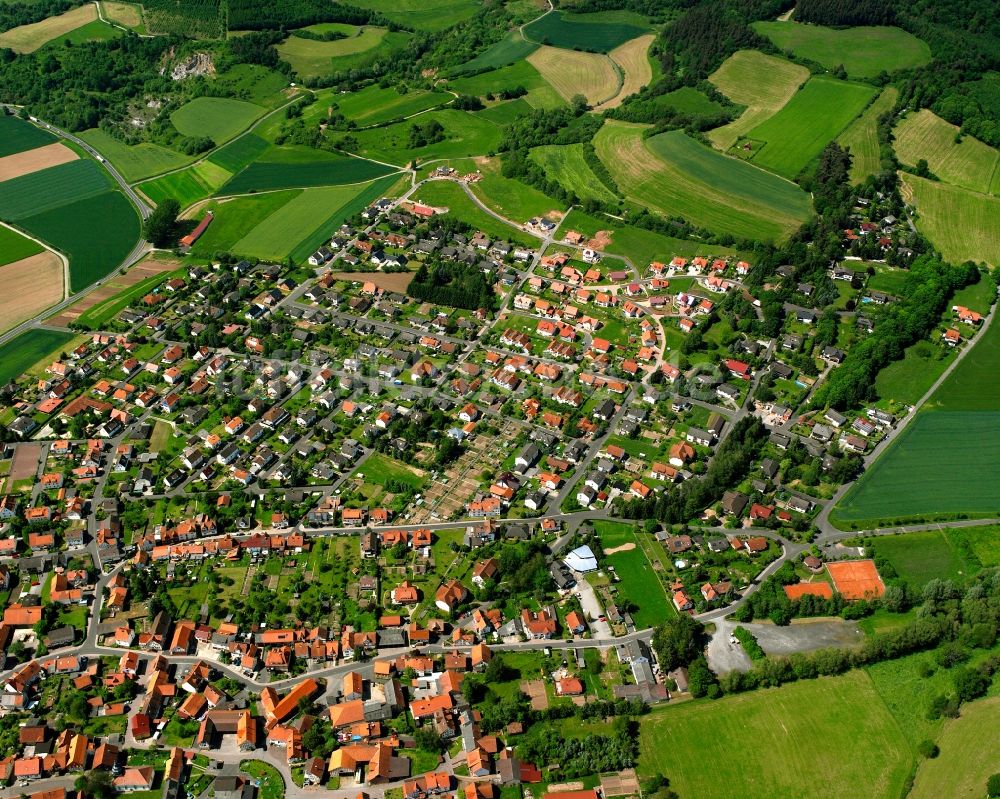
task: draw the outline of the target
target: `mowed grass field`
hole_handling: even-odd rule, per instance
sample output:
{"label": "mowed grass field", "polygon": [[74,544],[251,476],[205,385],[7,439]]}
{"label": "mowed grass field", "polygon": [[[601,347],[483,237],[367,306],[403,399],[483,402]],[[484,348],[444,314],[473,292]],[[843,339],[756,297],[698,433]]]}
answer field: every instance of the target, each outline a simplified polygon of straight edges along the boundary
{"label": "mowed grass field", "polygon": [[328,23],[308,27],[307,30],[318,32],[339,31],[345,34],[346,38],[329,41],[323,41],[299,37],[294,32],[277,47],[280,57],[291,65],[294,71],[303,77],[313,77],[331,74],[334,70],[334,59],[343,56],[354,55],[372,50],[382,42],[388,31],[384,28],[367,26],[362,28],[344,24]]}
{"label": "mowed grass field", "polygon": [[526,40],[518,29],[510,32],[502,39],[466,63],[452,70],[451,74],[456,76],[466,73],[478,72],[484,70],[494,69],[511,64],[523,59],[537,48],[537,44]]}
{"label": "mowed grass field", "polygon": [[837,139],[842,146],[850,148],[852,159],[850,178],[852,183],[859,184],[878,171],[881,163],[877,127],[879,117],[893,108],[898,98],[898,88],[888,85],[873,103],[856,119],[848,126]]}
{"label": "mowed grass field", "polygon": [[199,257],[211,257],[214,253],[228,251],[246,234],[282,206],[301,193],[299,189],[244,196],[222,201],[213,201],[199,206],[197,212],[192,214],[192,218],[201,218],[205,211],[211,210],[214,215],[213,221],[192,248],[192,253]]}
{"label": "mowed grass field", "polygon": [[518,224],[522,223],[533,217],[545,215],[553,211],[561,212],[565,210],[563,203],[548,196],[542,192],[515,179],[507,178],[501,174],[499,159],[482,160],[479,165],[482,173],[481,179],[470,186],[472,191],[486,206]]}
{"label": "mowed grass field", "polygon": [[232,173],[209,161],[203,161],[186,169],[168,174],[138,185],[138,189],[156,205],[169,197],[178,200],[182,209],[186,208],[196,201],[209,197],[232,177]]}
{"label": "mowed grass field", "polygon": [[978,799],[984,795],[986,782],[1000,767],[1000,736],[987,733],[991,729],[996,731],[1000,724],[1000,696],[992,696],[962,706],[960,717],[946,723],[937,741],[941,754],[936,758],[922,761],[917,770],[912,790],[908,795],[910,799],[939,799],[946,796],[952,799]]}
{"label": "mowed grass field", "polygon": [[947,260],[958,263],[968,260],[979,262],[984,261],[992,266],[1000,265],[1000,198],[971,191],[958,187],[918,177],[908,173],[900,173],[901,191],[904,199],[918,210],[917,227],[928,238]]}
{"label": "mowed grass field", "polygon": [[255,160],[267,151],[271,145],[264,139],[252,133],[248,133],[238,137],[209,155],[207,160],[214,164],[231,173],[237,172]]}
{"label": "mowed grass field", "polygon": [[304,114],[306,119],[319,121],[331,109],[342,114],[361,127],[376,125],[410,116],[448,103],[453,99],[451,95],[440,91],[410,90],[402,93],[394,87],[383,88],[377,85],[373,85],[347,95],[341,95],[337,93],[323,94],[317,100]]}
{"label": "mowed grass field", "polygon": [[776,240],[786,237],[811,214],[811,200],[800,188],[765,171],[707,148],[679,131],[671,131],[646,140],[642,138],[643,126],[609,120],[593,140],[598,155],[626,197],[666,216],[679,215],[698,226],[743,237],[761,240]]}
{"label": "mowed grass field", "polygon": [[753,157],[754,163],[789,178],[794,178],[834,139],[859,115],[876,91],[870,86],[838,80],[825,76],[814,76],[775,114],[747,134],[749,139],[765,142]]}
{"label": "mowed grass field", "polygon": [[926,583],[935,578],[946,579],[959,583],[966,581],[977,569],[968,563],[956,546],[953,532],[948,530],[931,530],[902,535],[878,537],[875,546],[878,555],[887,559],[899,575],[917,589],[922,588]]}
{"label": "mowed grass field", "polygon": [[899,726],[864,672],[854,671],[844,675],[788,684],[782,687],[726,697],[716,701],[702,700],[657,708],[640,720],[640,776],[668,775],[672,789],[680,795],[708,799],[742,799],[746,797],[795,797],[799,799],[856,799],[860,797],[899,797],[915,757]]}
{"label": "mowed grass field", "polygon": [[655,39],[655,34],[646,34],[621,45],[610,52],[609,57],[618,67],[624,76],[619,94],[594,109],[599,111],[619,106],[628,97],[638,92],[651,82],[653,73],[648,51]]}
{"label": "mowed grass field", "polygon": [[482,211],[465,193],[459,185],[451,181],[431,181],[420,187],[413,200],[435,207],[449,208],[449,214],[496,239],[534,246],[538,246],[538,239],[509,226]]}
{"label": "mowed grass field", "polygon": [[0,266],[5,265],[42,252],[44,248],[16,231],[0,225]]}
{"label": "mowed grass field", "polygon": [[546,46],[542,46],[528,56],[527,60],[564,99],[569,101],[578,95],[584,96],[589,105],[597,105],[616,96],[621,89],[621,81],[611,61],[606,55],[568,50]]}
{"label": "mowed grass field", "polygon": [[184,136],[208,136],[218,144],[223,143],[251,125],[253,121],[266,111],[261,107],[241,100],[217,97],[198,97],[186,103],[170,115],[174,127]]}
{"label": "mowed grass field", "polygon": [[47,356],[57,352],[68,342],[74,338],[74,334],[44,329],[34,329],[23,333],[0,347],[0,383],[4,384],[21,376],[28,369]]}
{"label": "mowed grass field", "polygon": [[221,195],[230,195],[289,188],[301,188],[332,185],[342,185],[365,182],[386,175],[394,170],[390,167],[360,158],[343,157],[334,160],[300,163],[285,163],[255,162],[244,169],[218,190]]}
{"label": "mowed grass field", "polygon": [[[414,120],[401,122],[381,128],[359,131],[353,134],[360,144],[360,155],[402,166],[415,159],[428,160],[434,158],[457,158],[482,155],[495,150],[500,140],[500,128],[487,120],[464,112],[446,109],[427,113]],[[421,147],[410,147],[410,130],[416,124],[425,124],[432,119],[437,120],[444,128],[444,139]]]}
{"label": "mowed grass field", "polygon": [[710,141],[719,149],[727,150],[741,137],[770,117],[783,107],[809,77],[809,70],[801,65],[754,50],[741,50],[730,56],[708,79],[723,94],[732,101],[747,108],[738,118],[708,133]]}
{"label": "mowed grass field", "polygon": [[181,168],[191,163],[197,157],[184,155],[156,144],[146,143],[128,145],[96,128],[79,133],[79,137],[92,146],[110,161],[126,180],[134,182],[171,170]]}
{"label": "mowed grass field", "polygon": [[769,39],[781,50],[790,51],[796,56],[814,61],[831,70],[842,64],[849,76],[863,78],[874,77],[883,71],[891,73],[897,70],[929,64],[931,54],[929,46],[920,39],[901,29],[893,27],[857,27],[838,29],[789,21],[763,21],[752,24],[755,31]]}
{"label": "mowed grass field", "polygon": [[929,110],[925,109],[910,113],[897,124],[894,130],[894,146],[896,154],[902,164],[912,167],[921,159],[927,159],[929,170],[942,181],[963,188],[987,194],[991,187],[991,179],[996,169],[1000,155],[997,150],[970,136],[964,136],[959,144],[955,140],[960,128],[945,121]]}
{"label": "mowed grass field", "polygon": [[579,143],[567,145],[546,145],[531,149],[530,158],[545,170],[546,175],[583,200],[590,199],[613,203],[617,201],[616,195],[598,178],[584,158],[584,144]]}
{"label": "mowed grass field", "polygon": [[639,545],[633,525],[615,522],[595,521],[594,528],[600,539],[605,552],[624,546],[630,548],[605,556],[605,562],[614,567],[615,571],[621,582],[615,584],[620,595],[637,606],[638,610],[631,614],[638,629],[654,627],[677,615],[655,571]]}
{"label": "mowed grass field", "polygon": [[31,53],[51,41],[98,19],[96,5],[86,4],[33,24],[25,25],[0,33],[0,48],[8,48],[18,53]]}
{"label": "mowed grass field", "polygon": [[893,443],[848,491],[832,513],[837,524],[855,523],[870,526],[879,520],[952,514],[993,515],[1000,513],[1000,485],[994,478],[1000,464],[1000,325],[992,325]]}
{"label": "mowed grass field", "polygon": [[29,122],[14,116],[0,113],[0,158],[10,155],[50,144],[57,140],[53,135],[35,126]]}
{"label": "mowed grass field", "polygon": [[601,12],[586,14],[572,14],[561,11],[552,11],[523,28],[525,35],[531,41],[561,48],[607,53],[628,41],[649,32],[649,27],[639,15],[619,12]]}
{"label": "mowed grass field", "polygon": [[435,31],[450,27],[475,15],[480,8],[480,4],[474,0],[352,0],[353,5],[378,11],[389,19],[402,25],[420,30]]}

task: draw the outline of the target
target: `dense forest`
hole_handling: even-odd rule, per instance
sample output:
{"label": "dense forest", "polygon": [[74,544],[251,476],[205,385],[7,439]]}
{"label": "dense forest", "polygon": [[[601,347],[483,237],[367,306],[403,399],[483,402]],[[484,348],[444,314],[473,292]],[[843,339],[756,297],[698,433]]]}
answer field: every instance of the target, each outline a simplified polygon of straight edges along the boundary
{"label": "dense forest", "polygon": [[492,282],[478,267],[455,263],[435,263],[429,267],[422,263],[408,287],[407,293],[416,299],[432,303],[471,310],[485,309],[492,310],[497,306],[497,298],[493,291]]}
{"label": "dense forest", "polygon": [[59,15],[80,4],[80,0],[37,0],[37,2],[20,2],[0,3],[0,32],[6,31],[19,26],[36,23],[51,16]]}
{"label": "dense forest", "polygon": [[285,0],[279,3],[262,3],[257,0],[225,0],[228,17],[229,30],[283,30],[325,22],[333,22],[357,25],[373,24],[395,29],[399,27],[377,12],[339,3],[332,3],[327,0]]}

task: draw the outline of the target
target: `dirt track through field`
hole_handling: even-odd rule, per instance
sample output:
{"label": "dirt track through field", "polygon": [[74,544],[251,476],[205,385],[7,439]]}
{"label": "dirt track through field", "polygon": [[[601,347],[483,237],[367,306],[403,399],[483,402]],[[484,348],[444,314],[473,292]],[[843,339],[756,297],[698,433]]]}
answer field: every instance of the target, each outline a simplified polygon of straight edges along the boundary
{"label": "dirt track through field", "polygon": [[61,143],[54,143],[0,158],[0,182],[39,171],[43,169],[76,160],[80,157],[73,151]]}
{"label": "dirt track through field", "polygon": [[33,317],[63,299],[63,267],[61,259],[54,252],[46,251],[0,267],[0,285],[4,286],[0,298],[0,329],[9,329]]}

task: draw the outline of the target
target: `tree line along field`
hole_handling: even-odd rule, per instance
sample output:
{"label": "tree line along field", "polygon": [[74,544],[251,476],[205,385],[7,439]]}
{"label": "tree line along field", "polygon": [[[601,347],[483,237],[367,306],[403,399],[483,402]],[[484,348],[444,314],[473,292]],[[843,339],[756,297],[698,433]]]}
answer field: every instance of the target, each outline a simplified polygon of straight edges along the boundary
{"label": "tree line along field", "polygon": [[900,28],[892,27],[856,27],[837,29],[788,21],[755,22],[752,26],[756,32],[769,39],[781,50],[791,52],[796,56],[814,61],[831,70],[841,65],[850,76],[862,78],[875,77],[884,71],[889,73],[926,64],[931,60],[931,49],[925,42]]}
{"label": "tree line along field", "polygon": [[181,154],[155,143],[145,142],[133,145],[128,145],[97,128],[81,132],[78,136],[108,159],[127,181],[134,182],[171,170],[182,168],[192,162],[196,157]]}
{"label": "tree line along field", "polygon": [[671,131],[646,139],[642,138],[644,126],[608,121],[593,140],[598,155],[626,197],[667,216],[678,215],[701,227],[742,237],[777,241],[788,235],[806,219],[811,211],[811,199],[799,187],[753,166],[718,153],[698,143],[680,131]]}
{"label": "tree line along field", "polygon": [[826,76],[814,76],[775,114],[748,132],[747,138],[762,143],[753,153],[754,163],[789,178],[794,178],[834,139],[859,115],[875,94],[871,86],[843,81]]}
{"label": "tree line along field", "polygon": [[360,130],[354,134],[360,145],[359,153],[366,157],[392,164],[402,166],[416,159],[457,158],[481,155],[495,150],[500,141],[501,129],[496,125],[475,115],[454,110],[445,109],[426,113],[418,119],[422,125],[434,119],[444,127],[443,139],[416,147],[411,141],[411,129],[416,121],[406,121],[375,129]]}
{"label": "tree line along field", "polygon": [[639,776],[668,775],[671,788],[680,795],[712,799],[759,796],[793,796],[799,799],[847,799],[900,796],[916,755],[866,671],[853,671],[837,677],[823,677],[726,697],[716,701],[700,700],[656,708],[640,720]]}
{"label": "tree line along field", "polygon": [[916,223],[918,230],[928,238],[947,260],[958,263],[968,260],[987,263],[993,266],[1000,265],[1000,198],[919,177],[908,173],[900,173],[901,191],[904,200],[915,207],[918,213]]}
{"label": "tree line along field", "polygon": [[921,517],[938,517],[961,514],[991,516],[1000,511],[1000,486],[994,478],[1000,466],[1000,365],[1000,326],[991,323],[970,352],[939,387],[902,433],[848,491],[834,509],[831,519],[839,525],[871,526],[881,521]]}
{"label": "tree line along field", "polygon": [[864,182],[869,176],[878,173],[881,161],[877,129],[879,117],[893,108],[898,97],[898,89],[887,85],[876,99],[863,113],[848,126],[838,138],[838,143],[850,149],[852,160],[850,175],[851,183],[858,184]]}
{"label": "tree line along field", "polygon": [[360,127],[373,126],[396,120],[448,104],[454,99],[451,94],[435,90],[414,89],[402,92],[396,87],[383,87],[373,85],[344,96],[334,92],[318,94],[316,101],[302,115],[309,121],[320,121],[329,110],[342,114]]}
{"label": "tree line along field", "polygon": [[618,198],[596,175],[584,158],[584,144],[578,143],[567,145],[547,145],[533,148],[529,156],[544,169],[547,176],[582,199],[593,199],[614,204]]}
{"label": "tree line along field", "polygon": [[995,729],[1000,712],[1000,697],[992,696],[963,707],[960,718],[948,722],[938,740],[940,753],[937,758],[925,760],[918,767],[910,799],[937,799],[944,796],[976,798],[982,796],[988,778],[997,771],[997,765],[1000,761],[1000,735],[983,735],[984,730]]}
{"label": "tree line along field", "polygon": [[793,97],[800,87],[809,77],[809,70],[801,65],[754,50],[741,50],[726,59],[716,72],[709,76],[709,81],[724,95],[733,102],[746,107],[738,118],[727,124],[710,131],[707,135],[714,146],[726,151],[752,129],[776,113]]}
{"label": "tree line along field", "polygon": [[525,37],[534,42],[572,50],[607,53],[628,41],[649,32],[649,26],[640,15],[626,12],[601,12],[586,14],[572,14],[562,11],[552,11],[524,27]]}
{"label": "tree line along field", "polygon": [[960,128],[945,121],[928,109],[907,114],[894,128],[894,149],[901,163],[913,168],[920,159],[925,159],[931,172],[943,182],[981,193],[989,193],[994,188],[991,183],[996,171],[1000,155],[997,150],[970,136],[963,136],[960,143],[955,142]]}

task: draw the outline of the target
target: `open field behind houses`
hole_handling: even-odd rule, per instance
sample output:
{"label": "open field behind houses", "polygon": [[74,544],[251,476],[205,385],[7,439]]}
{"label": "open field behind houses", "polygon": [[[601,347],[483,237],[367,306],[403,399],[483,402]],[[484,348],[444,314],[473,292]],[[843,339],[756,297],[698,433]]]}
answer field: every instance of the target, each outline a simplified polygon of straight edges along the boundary
{"label": "open field behind houses", "polygon": [[825,76],[813,76],[781,110],[746,134],[750,139],[764,142],[754,156],[754,163],[789,178],[794,178],[861,112],[874,94],[874,89],[866,85],[848,82]]}
{"label": "open field behind houses", "polygon": [[73,161],[79,158],[78,154],[60,142],[56,142],[13,154],[0,158],[0,182],[32,173],[50,167]]}
{"label": "open field behind houses", "polygon": [[928,238],[947,260],[958,263],[968,260],[984,261],[992,266],[1000,265],[1000,198],[971,191],[906,173],[900,173],[901,191],[904,199],[918,210],[917,227]]}
{"label": "open field behind houses", "polygon": [[850,77],[873,78],[883,71],[888,72],[925,65],[931,60],[930,48],[925,42],[900,28],[892,27],[854,27],[838,29],[789,21],[762,21],[752,24],[754,30],[769,39],[782,50],[791,51],[795,56],[812,60],[831,70],[842,65]]}
{"label": "open field behind houses", "polygon": [[217,144],[221,144],[248,127],[251,123],[266,111],[261,107],[241,100],[217,97],[198,97],[182,105],[169,116],[175,127],[183,136],[209,136]]}
{"label": "open field behind houses", "polygon": [[776,240],[786,236],[806,219],[810,212],[810,198],[797,186],[765,171],[714,151],[678,131],[667,132],[645,140],[641,137],[644,126],[608,121],[594,139],[597,153],[626,197],[666,216],[679,215],[701,227],[759,240]]}
{"label": "open field behind houses", "polygon": [[569,101],[576,95],[584,95],[589,105],[596,105],[617,95],[620,88],[620,79],[610,59],[606,55],[542,46],[526,58],[532,64],[563,98]]}
{"label": "open field behind houses", "polygon": [[723,94],[737,104],[746,106],[745,111],[735,120],[707,133],[714,146],[725,151],[749,131],[780,110],[795,94],[798,89],[809,77],[809,70],[801,65],[753,50],[742,50],[732,54],[708,79]]}
{"label": "open field behind houses", "polygon": [[27,121],[11,115],[0,113],[0,157],[2,157],[54,143],[56,139],[53,135],[39,128]]}
{"label": "open field behind houses", "polygon": [[584,158],[583,143],[566,145],[546,145],[531,149],[530,157],[544,169],[547,176],[582,199],[596,199],[600,201],[614,203],[617,199],[613,192],[598,178]]}
{"label": "open field behind houses", "polygon": [[642,88],[649,85],[652,79],[652,66],[648,54],[649,48],[655,39],[655,34],[646,34],[621,45],[610,52],[609,57],[623,72],[623,81],[619,94],[594,109],[599,111],[619,106],[628,97],[639,92]]}
{"label": "open field behind houses", "polygon": [[214,215],[213,221],[192,248],[192,254],[201,257],[211,257],[214,253],[228,250],[249,231],[302,191],[296,190],[289,190],[253,195],[249,195],[221,201],[214,200],[200,205],[189,217],[199,219],[210,209]]}
{"label": "open field behind houses", "polygon": [[0,297],[0,332],[10,329],[32,318],[63,299],[63,262],[54,252],[45,250],[36,254],[0,266],[0,283],[4,287]]}
{"label": "open field behind houses", "polygon": [[722,698],[717,701],[703,700],[658,708],[641,719],[639,775],[668,774],[672,788],[681,795],[712,799],[759,796],[793,796],[799,799],[854,799],[858,797],[898,797],[915,758],[898,724],[876,692],[868,675],[860,670],[840,676],[809,680]]}
{"label": "open field behind houses", "polygon": [[992,696],[963,706],[960,718],[947,721],[937,742],[941,751],[937,758],[922,761],[917,770],[910,799],[935,799],[946,796],[956,799],[977,799],[984,795],[986,780],[997,771],[1000,761],[1000,736],[983,733],[991,729],[996,729],[1000,720],[1000,697]]}
{"label": "open field behind houses", "polygon": [[487,214],[474,204],[457,183],[450,181],[432,181],[421,186],[413,199],[433,207],[448,208],[450,214],[476,229],[481,230],[492,238],[496,239],[537,246],[538,239],[526,233],[520,232]]}
{"label": "open field behind houses", "polygon": [[543,16],[525,27],[524,32],[527,38],[538,43],[565,49],[607,53],[628,41],[648,32],[649,28],[641,16],[624,12],[600,12],[585,14],[572,14],[556,10]]}
{"label": "open field behind houses", "polygon": [[945,121],[929,110],[923,109],[916,112],[911,112],[897,124],[894,130],[894,149],[901,163],[911,167],[915,166],[920,159],[926,159],[930,171],[943,182],[981,193],[989,193],[991,186],[991,180],[1000,158],[1000,152],[970,136],[963,136],[960,144],[955,142],[960,128]]}
{"label": "open field behind houses", "polygon": [[98,18],[96,6],[89,3],[69,10],[62,14],[45,19],[39,22],[14,28],[0,34],[0,47],[11,49],[18,53],[31,53],[50,41],[86,24],[96,21]]}
{"label": "open field behind houses", "polygon": [[879,170],[881,159],[877,128],[879,117],[893,108],[898,97],[898,89],[892,86],[887,86],[873,103],[841,133],[837,140],[842,146],[850,148],[852,159],[850,178],[852,183],[859,184]]}
{"label": "open field behind houses", "polygon": [[60,351],[63,346],[74,338],[74,334],[44,329],[32,329],[16,337],[4,345],[0,345],[0,383],[5,383],[20,377],[31,367],[41,360]]}

